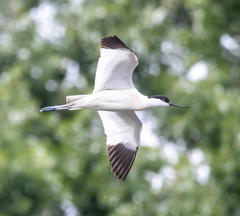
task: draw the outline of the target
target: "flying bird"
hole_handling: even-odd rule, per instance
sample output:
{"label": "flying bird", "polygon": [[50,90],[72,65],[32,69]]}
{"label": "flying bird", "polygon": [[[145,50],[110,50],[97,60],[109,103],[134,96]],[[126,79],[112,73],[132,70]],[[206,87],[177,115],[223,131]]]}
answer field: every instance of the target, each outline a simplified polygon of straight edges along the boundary
{"label": "flying bird", "polygon": [[97,110],[102,121],[107,140],[106,143],[109,162],[110,162],[111,170],[120,180],[125,180],[134,162],[139,145],[140,139],[140,135],[142,127],[142,123],[137,116],[135,111],[144,110],[153,107],[175,106],[176,107],[187,108],[190,106],[181,106],[171,103],[167,96],[159,95],[146,96],[140,93],[134,86],[132,79],[132,74],[135,68],[138,64],[138,59],[132,50],[128,48],[126,44],[116,36],[111,36],[101,39],[100,56],[97,66],[94,89],[91,94],[67,96],[66,99],[67,104],[61,105],[44,107],[39,112],[44,112],[62,110],[66,109],[71,110],[88,109]]}

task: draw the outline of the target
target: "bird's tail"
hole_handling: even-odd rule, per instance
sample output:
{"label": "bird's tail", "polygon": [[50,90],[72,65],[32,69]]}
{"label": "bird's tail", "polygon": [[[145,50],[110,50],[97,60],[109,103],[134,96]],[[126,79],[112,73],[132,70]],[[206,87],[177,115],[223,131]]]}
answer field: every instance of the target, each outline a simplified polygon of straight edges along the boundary
{"label": "bird's tail", "polygon": [[41,112],[45,112],[54,111],[68,109],[68,104],[63,104],[65,105],[61,105],[51,106],[45,107],[38,111]]}
{"label": "bird's tail", "polygon": [[38,111],[40,112],[44,112],[55,111],[68,109],[69,110],[76,110],[81,109],[80,107],[76,106],[79,99],[80,99],[86,96],[87,95],[74,95],[70,96],[67,96],[66,98],[67,104],[62,105],[58,105],[45,107]]}
{"label": "bird's tail", "polygon": [[83,108],[79,107],[79,100],[86,96],[87,95],[70,95],[72,96],[67,96],[66,99],[69,111],[70,110],[78,110]]}

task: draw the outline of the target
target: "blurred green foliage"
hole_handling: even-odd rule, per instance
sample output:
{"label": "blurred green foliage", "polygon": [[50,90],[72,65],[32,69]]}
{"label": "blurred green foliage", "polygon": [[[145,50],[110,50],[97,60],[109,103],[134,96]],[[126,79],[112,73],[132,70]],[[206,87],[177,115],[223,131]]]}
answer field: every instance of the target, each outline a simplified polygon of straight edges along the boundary
{"label": "blurred green foliage", "polygon": [[[52,215],[117,216],[143,216],[147,215],[176,216],[211,216],[240,215],[240,110],[240,2],[236,0],[229,1],[185,0],[179,1],[175,0],[161,1],[132,0],[98,1],[71,0],[25,1],[9,0],[0,2],[0,123],[0,216]],[[101,38],[116,34],[134,50],[139,59],[139,64],[134,74],[134,80],[137,88],[144,94],[165,94],[174,102],[184,105],[194,104],[191,109],[183,110],[172,108],[154,109],[145,113],[156,119],[155,134],[160,138],[157,146],[141,146],[133,167],[125,182],[119,181],[111,174],[107,159],[105,147],[105,138],[101,122],[94,111],[84,110],[73,112],[64,111],[53,113],[39,114],[38,110],[43,106],[65,103],[65,95],[89,93],[92,91]]]}

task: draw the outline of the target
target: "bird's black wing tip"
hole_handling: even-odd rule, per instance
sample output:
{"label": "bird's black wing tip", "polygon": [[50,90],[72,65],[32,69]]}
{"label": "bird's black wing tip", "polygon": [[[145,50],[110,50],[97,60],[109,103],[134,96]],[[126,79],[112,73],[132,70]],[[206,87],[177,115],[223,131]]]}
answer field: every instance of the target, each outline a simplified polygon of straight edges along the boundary
{"label": "bird's black wing tip", "polygon": [[135,150],[127,148],[124,144],[120,143],[116,145],[107,145],[108,157],[111,166],[111,170],[116,177],[120,180],[124,181],[128,174],[132,166],[135,159],[138,148],[135,149]]}
{"label": "bird's black wing tip", "polygon": [[101,42],[101,48],[110,49],[126,49],[130,50],[126,44],[120,39],[115,35],[111,36],[109,36],[102,39]]}

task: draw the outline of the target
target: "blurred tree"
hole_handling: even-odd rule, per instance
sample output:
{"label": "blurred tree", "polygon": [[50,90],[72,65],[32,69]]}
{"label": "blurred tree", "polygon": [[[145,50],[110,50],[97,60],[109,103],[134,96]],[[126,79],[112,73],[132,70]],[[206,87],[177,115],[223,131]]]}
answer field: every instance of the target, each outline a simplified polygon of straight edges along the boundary
{"label": "blurred tree", "polygon": [[[20,215],[66,215],[103,216],[110,215],[149,215],[153,216],[194,215],[240,215],[240,189],[239,182],[240,174],[240,116],[239,112],[240,60],[240,2],[236,0],[230,1],[205,1],[190,0],[150,1],[124,0],[112,1],[74,0],[22,1],[10,0],[0,2],[0,106],[1,112],[0,149],[0,216]],[[146,115],[154,116],[158,123],[154,126],[159,142],[156,146],[142,146],[130,174],[125,182],[118,181],[110,172],[105,149],[105,138],[100,120],[95,112],[87,110],[41,114],[37,112],[40,107],[53,104],[62,104],[66,95],[91,92],[93,85],[101,38],[114,34],[123,39],[135,52],[139,59],[139,65],[135,71],[134,78],[137,88],[146,95],[161,93],[167,95],[175,102],[183,105],[194,104],[188,111],[170,108],[145,111]]]}

